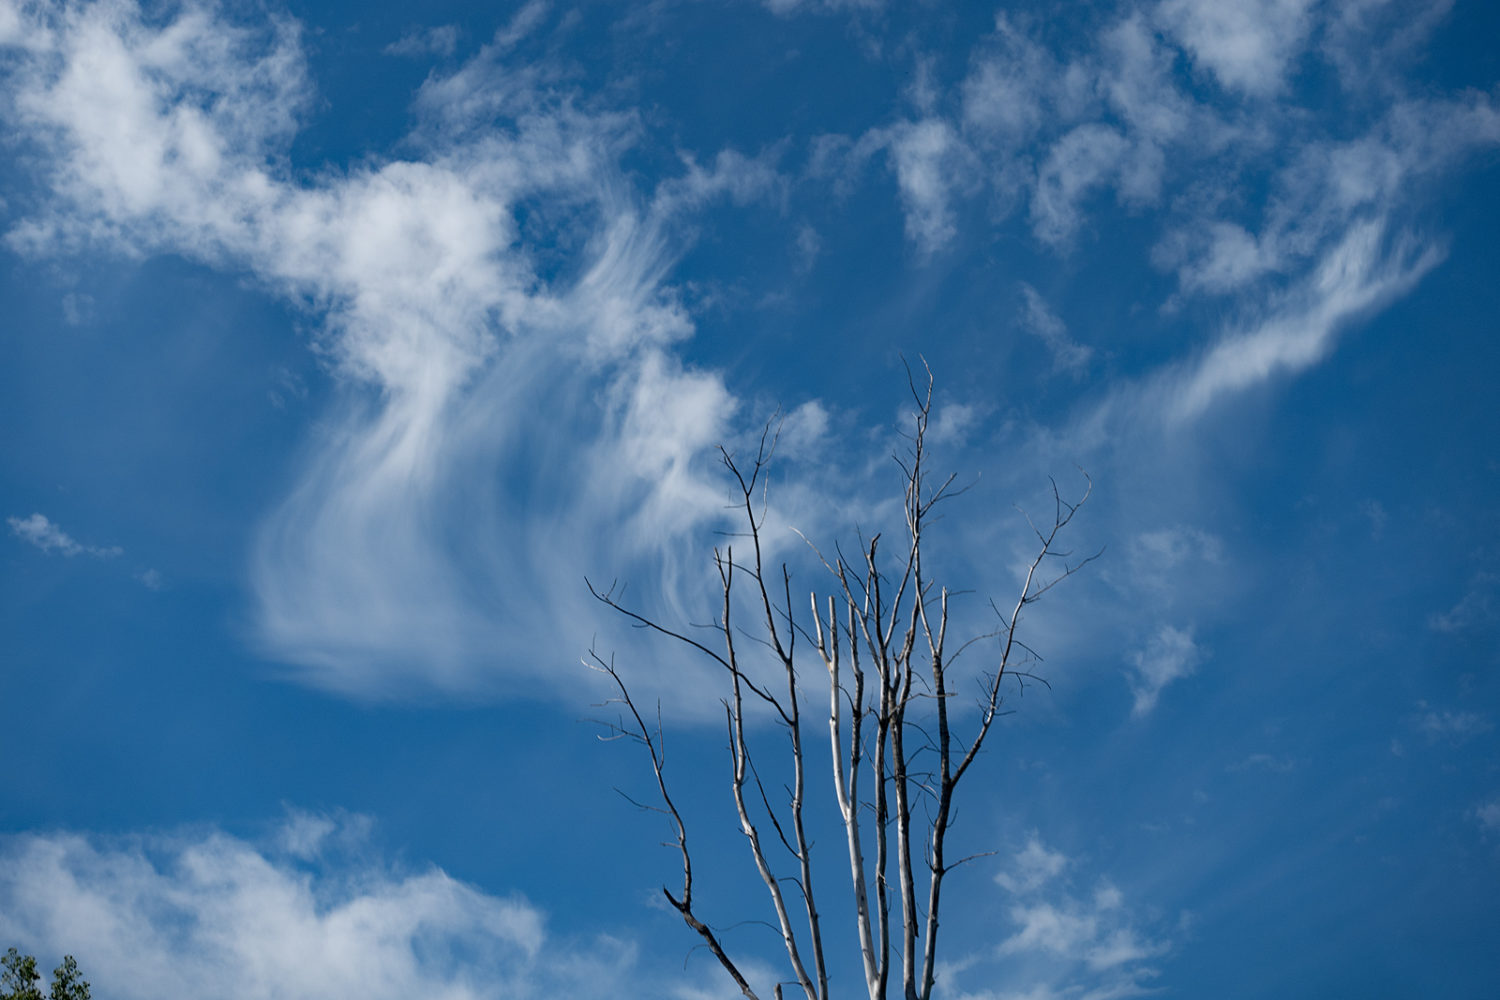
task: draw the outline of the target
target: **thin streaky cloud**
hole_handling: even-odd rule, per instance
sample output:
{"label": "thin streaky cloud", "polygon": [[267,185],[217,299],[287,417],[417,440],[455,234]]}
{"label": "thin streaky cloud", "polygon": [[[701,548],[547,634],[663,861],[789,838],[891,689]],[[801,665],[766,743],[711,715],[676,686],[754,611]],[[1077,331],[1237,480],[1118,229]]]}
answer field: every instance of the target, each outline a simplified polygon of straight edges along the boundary
{"label": "thin streaky cloud", "polygon": [[460,31],[456,25],[444,25],[421,29],[414,29],[386,47],[383,51],[388,55],[419,58],[425,56],[450,56],[454,53],[459,39]]}
{"label": "thin streaky cloud", "polygon": [[[309,447],[299,486],[267,517],[251,559],[261,642],[274,657],[300,664],[308,681],[349,693],[382,696],[413,684],[447,691],[492,690],[506,671],[533,670],[532,683],[556,675],[550,660],[515,638],[543,602],[557,609],[578,605],[582,576],[597,566],[621,569],[652,553],[675,553],[694,527],[723,514],[707,457],[739,405],[718,374],[682,366],[666,349],[694,329],[664,278],[682,244],[674,219],[713,198],[746,202],[774,193],[776,172],[767,162],[726,152],[663,183],[651,199],[634,194],[613,157],[632,142],[628,121],[577,111],[567,97],[522,85],[506,97],[521,133],[469,134],[423,161],[392,161],[300,183],[280,174],[259,154],[307,100],[299,70],[273,89],[279,67],[302,65],[295,31],[258,41],[202,13],[153,29],[129,6],[72,9],[56,28],[30,21],[25,27],[65,54],[61,63],[24,59],[17,75],[32,137],[71,165],[54,179],[54,201],[12,231],[12,243],[33,253],[62,252],[80,232],[100,232],[128,248],[238,261],[295,301],[320,303],[321,344],[353,391]],[[526,470],[534,488],[557,492],[556,530],[490,538],[484,561],[463,557],[433,514],[472,500],[452,472],[477,455],[504,468],[511,453],[532,452],[535,435],[597,441],[591,466]],[[515,210],[546,198],[569,233],[590,225],[575,278],[541,282],[527,242],[518,243]],[[432,77],[424,90],[447,86],[459,99],[499,71],[486,51],[447,78]],[[510,524],[513,498],[492,492],[464,521]],[[208,115],[162,79],[221,88]],[[541,418],[541,399],[577,401],[569,419]],[[79,67],[107,57],[110,79],[88,81]],[[530,551],[526,538],[567,539],[566,551]],[[485,651],[511,648],[503,666]],[[511,373],[528,372],[525,389]]]}
{"label": "thin streaky cloud", "polygon": [[1444,249],[1400,235],[1390,246],[1380,220],[1357,224],[1328,252],[1297,294],[1251,330],[1226,336],[1186,373],[1172,389],[1167,411],[1171,422],[1187,421],[1201,414],[1221,396],[1244,391],[1278,374],[1298,372],[1323,359],[1332,348],[1336,337],[1348,324],[1407,292],[1444,257]]}
{"label": "thin streaky cloud", "polygon": [[1092,347],[1075,342],[1068,333],[1067,327],[1033,286],[1023,282],[1020,286],[1023,302],[1021,321],[1024,327],[1042,341],[1051,355],[1054,371],[1080,375],[1089,363],[1093,355]]}
{"label": "thin streaky cloud", "polygon": [[73,557],[81,554],[99,558],[114,558],[123,554],[123,549],[118,546],[94,546],[80,543],[43,514],[34,513],[25,518],[13,516],[6,518],[13,535],[47,553],[55,553],[67,557]]}

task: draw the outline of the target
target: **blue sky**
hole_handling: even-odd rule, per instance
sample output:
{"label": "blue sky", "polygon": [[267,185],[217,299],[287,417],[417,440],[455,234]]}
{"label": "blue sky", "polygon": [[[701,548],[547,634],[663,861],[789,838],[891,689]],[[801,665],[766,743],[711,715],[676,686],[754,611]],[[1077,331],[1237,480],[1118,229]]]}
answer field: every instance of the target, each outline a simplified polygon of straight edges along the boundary
{"label": "blue sky", "polygon": [[[1463,0],[1196,0],[1034,7],[840,0],[497,5],[0,3],[0,428],[0,678],[0,945],[79,960],[98,997],[729,997],[735,990],[658,893],[678,876],[663,824],[614,793],[650,794],[644,761],[588,723],[605,691],[579,660],[592,643],[613,652],[639,698],[661,704],[677,783],[702,852],[704,914],[723,927],[769,915],[733,821],[714,674],[681,651],[651,643],[590,598],[583,579],[622,581],[635,605],[676,623],[709,620],[716,598],[710,551],[728,524],[717,445],[742,453],[780,413],[767,545],[792,565],[798,598],[828,585],[792,528],[828,545],[887,527],[899,510],[898,434],[911,418],[903,357],[934,371],[933,463],[969,483],[931,540],[969,629],[1016,589],[1030,536],[1016,509],[1095,483],[1072,542],[1105,555],[1034,608],[1023,626],[1048,687],[1015,692],[962,804],[955,848],[997,853],[962,870],[947,904],[938,995],[948,1000],[1493,995],[1500,977],[1500,679],[1500,410],[1495,405],[1500,123],[1495,5]],[[726,937],[763,984],[782,976],[775,933],[747,922]],[[836,996],[859,992],[858,954],[846,929],[834,936]],[[839,886],[837,825],[823,800],[829,877]]]}

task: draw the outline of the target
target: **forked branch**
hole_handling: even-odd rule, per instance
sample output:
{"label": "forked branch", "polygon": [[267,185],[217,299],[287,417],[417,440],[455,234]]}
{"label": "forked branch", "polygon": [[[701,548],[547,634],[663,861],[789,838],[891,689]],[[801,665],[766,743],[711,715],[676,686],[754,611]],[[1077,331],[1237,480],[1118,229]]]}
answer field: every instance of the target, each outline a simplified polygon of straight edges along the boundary
{"label": "forked branch", "polygon": [[[733,504],[743,528],[733,535],[749,557],[737,563],[731,549],[713,552],[719,579],[718,649],[620,604],[613,589],[589,592],[632,622],[700,652],[723,671],[728,690],[724,703],[730,754],[730,789],[739,825],[776,917],[793,978],[808,1000],[828,1000],[830,990],[807,810],[809,788],[802,722],[798,634],[815,650],[826,674],[832,794],[844,835],[851,879],[848,903],[858,939],[866,990],[871,1000],[930,1000],[935,987],[943,881],[954,869],[993,852],[975,852],[950,863],[946,854],[958,788],[979,757],[1002,707],[1005,680],[1032,676],[1023,669],[1036,657],[1019,637],[1025,609],[1099,555],[1075,559],[1057,543],[1093,490],[1090,481],[1078,501],[1067,501],[1053,482],[1054,517],[1045,527],[1026,517],[1039,543],[1022,576],[1019,595],[1004,613],[991,601],[998,622],[990,629],[949,643],[951,591],[937,582],[924,562],[927,528],[939,504],[963,493],[952,476],[929,484],[927,438],[933,402],[931,372],[922,383],[908,370],[915,410],[904,448],[894,458],[901,471],[904,539],[883,546],[880,533],[864,541],[852,560],[837,546],[830,558],[813,549],[832,581],[832,594],[812,594],[806,626],[794,615],[790,572],[785,565],[766,567],[762,533],[766,520],[766,472],[777,436],[769,424],[752,461],[742,466],[727,449],[719,453],[735,490]],[[614,665],[591,652],[590,665],[610,676],[625,710],[624,731],[644,746],[684,865],[683,889],[665,895],[749,998],[755,993],[712,929],[694,913],[691,861],[684,822],[665,780],[659,730],[645,723]],[[752,758],[745,694],[767,707],[772,724],[785,731],[791,776],[783,803],[769,795]],[[992,650],[972,716],[955,701],[954,660]],[[736,640],[747,635],[772,655],[774,681],[747,674]],[[762,845],[761,828],[767,822],[790,856],[795,870],[779,874]],[[783,883],[795,884],[802,898],[806,929],[795,928]],[[752,609],[753,632],[730,622],[736,606]],[[919,899],[917,864],[925,870],[925,891]],[[747,586],[748,603],[736,602],[736,588]]]}

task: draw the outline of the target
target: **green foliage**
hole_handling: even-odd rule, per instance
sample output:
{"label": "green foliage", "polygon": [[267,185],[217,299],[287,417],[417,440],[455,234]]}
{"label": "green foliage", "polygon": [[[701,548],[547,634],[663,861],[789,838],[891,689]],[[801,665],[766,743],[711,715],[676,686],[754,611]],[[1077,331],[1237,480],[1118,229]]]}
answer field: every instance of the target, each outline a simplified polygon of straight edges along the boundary
{"label": "green foliage", "polygon": [[20,955],[13,946],[0,961],[0,988],[4,988],[0,995],[0,1000],[44,1000],[37,986],[41,977],[37,971],[35,959],[28,955]]}
{"label": "green foliage", "polygon": [[[12,946],[0,960],[0,1000],[45,1000],[39,987],[41,979],[34,957],[21,954]],[[53,973],[51,988],[46,1000],[90,1000],[90,986],[80,975],[75,959],[70,954]]]}
{"label": "green foliage", "polygon": [[50,992],[49,1000],[90,1000],[90,985],[80,976],[76,961],[69,955],[64,957],[62,964],[53,973],[53,980]]}

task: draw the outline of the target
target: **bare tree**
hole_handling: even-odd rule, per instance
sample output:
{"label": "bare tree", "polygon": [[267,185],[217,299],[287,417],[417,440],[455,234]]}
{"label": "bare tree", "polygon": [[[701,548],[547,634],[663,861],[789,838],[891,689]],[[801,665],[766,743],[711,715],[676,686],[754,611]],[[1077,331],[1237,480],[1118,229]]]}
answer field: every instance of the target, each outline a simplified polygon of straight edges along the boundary
{"label": "bare tree", "polygon": [[[809,1000],[828,1000],[830,984],[806,813],[808,753],[804,743],[803,703],[808,697],[798,659],[809,646],[826,672],[832,793],[847,841],[852,911],[870,1000],[929,1000],[934,986],[943,888],[947,875],[974,856],[949,860],[947,847],[957,790],[975,762],[1002,708],[1005,681],[1023,679],[1033,655],[1017,635],[1025,609],[1095,556],[1071,562],[1057,542],[1091,490],[1070,504],[1053,484],[1052,523],[1042,527],[1027,518],[1038,542],[1014,605],[991,605],[996,625],[953,647],[948,636],[950,594],[923,565],[925,532],[937,505],[958,495],[952,475],[936,484],[928,480],[926,442],[932,405],[931,372],[924,386],[911,385],[916,411],[905,451],[896,456],[904,485],[905,531],[897,557],[885,564],[878,533],[851,560],[840,550],[818,557],[831,575],[831,594],[811,597],[810,617],[800,620],[793,612],[791,576],[786,564],[767,568],[763,555],[764,479],[776,438],[768,426],[748,467],[720,448],[744,525],[741,554],[730,545],[713,552],[723,598],[710,645],[623,605],[614,591],[588,587],[595,597],[636,624],[689,647],[722,669],[727,688],[723,701],[730,755],[729,786],[741,830],[772,907],[795,984]],[[621,713],[604,738],[628,738],[642,745],[652,767],[660,806],[639,804],[669,817],[684,870],[680,892],[662,892],[748,998],[760,999],[714,928],[698,915],[688,829],[665,774],[660,707],[651,721],[643,716],[614,662],[591,649],[587,663],[612,679]],[[788,736],[791,775],[786,802],[773,803],[757,768],[746,729],[763,713]],[[990,658],[980,672],[972,715],[962,724],[952,665],[969,650]],[[775,663],[768,682],[740,645],[747,640],[764,646]],[[774,862],[767,841],[772,835],[791,859]],[[742,629],[735,611],[750,607],[753,632]],[[913,765],[919,755],[934,762],[922,769]]]}

